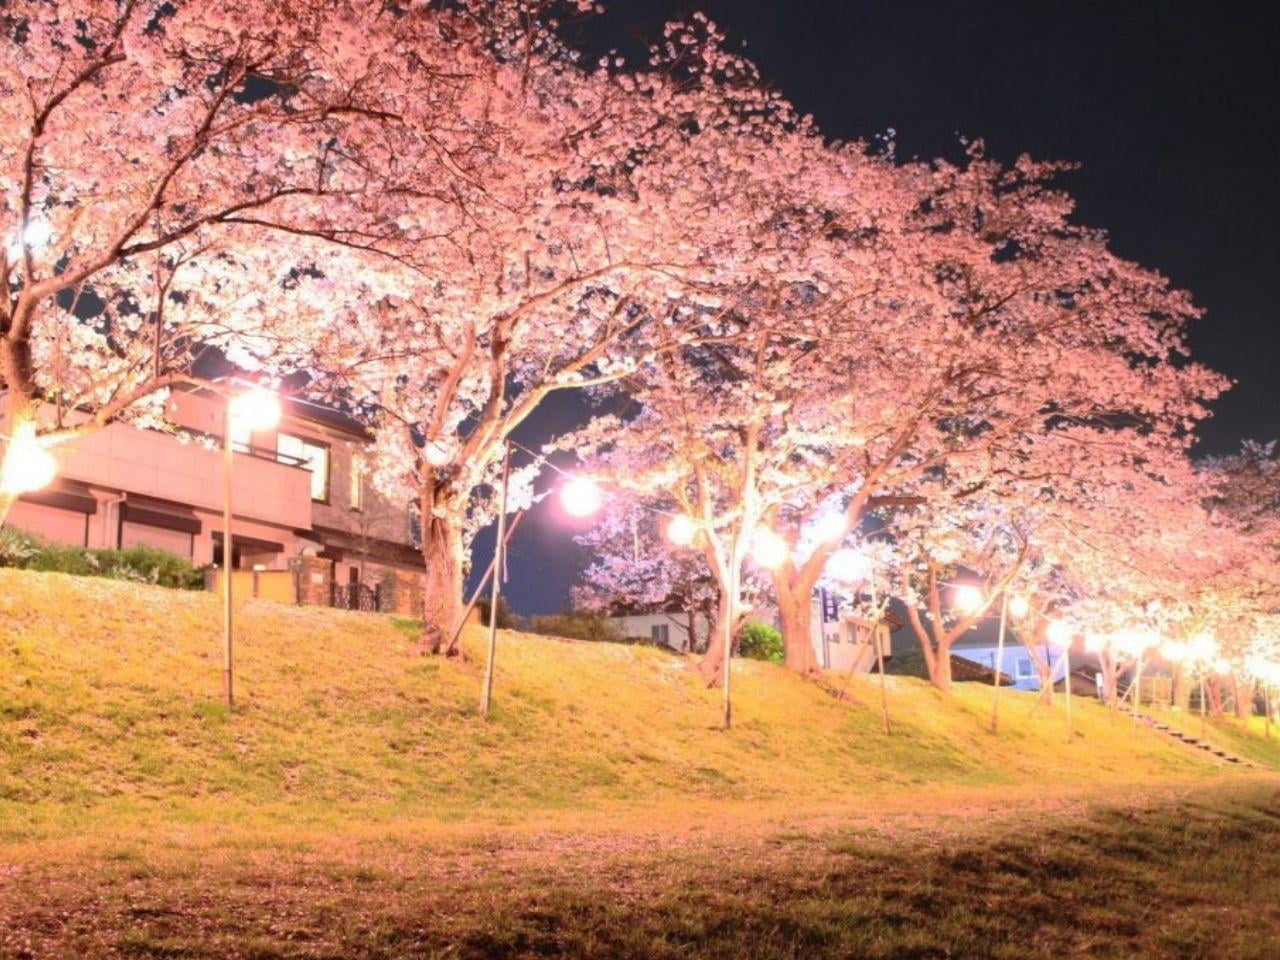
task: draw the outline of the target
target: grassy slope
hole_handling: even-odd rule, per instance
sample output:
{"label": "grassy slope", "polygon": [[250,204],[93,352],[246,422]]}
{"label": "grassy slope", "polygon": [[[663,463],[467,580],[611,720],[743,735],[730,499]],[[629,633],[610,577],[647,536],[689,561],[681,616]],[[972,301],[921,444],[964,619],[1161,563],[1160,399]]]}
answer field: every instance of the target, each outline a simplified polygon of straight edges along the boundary
{"label": "grassy slope", "polygon": [[[501,634],[494,717],[487,723],[476,715],[481,636],[467,636],[468,663],[415,657],[406,633],[385,617],[248,602],[239,615],[238,711],[229,717],[219,703],[220,645],[215,597],[106,581],[0,570],[0,840],[77,832],[109,817],[112,825],[241,821],[245,824],[491,817],[515,822],[545,811],[613,808],[621,802],[671,808],[719,798],[818,804],[864,794],[941,785],[1133,784],[1146,779],[1202,779],[1215,771],[1207,758],[1076,699],[1076,741],[1065,747],[1062,709],[1036,709],[1028,696],[1004,692],[1000,738],[986,734],[990,689],[961,684],[951,700],[913,679],[889,677],[893,736],[881,734],[875,682],[856,677],[844,704],[778,667],[748,661],[735,666],[735,730],[718,731],[719,692],[704,689],[690,660],[647,648],[564,642],[515,634]],[[1254,744],[1254,755],[1280,762],[1280,749]]]}

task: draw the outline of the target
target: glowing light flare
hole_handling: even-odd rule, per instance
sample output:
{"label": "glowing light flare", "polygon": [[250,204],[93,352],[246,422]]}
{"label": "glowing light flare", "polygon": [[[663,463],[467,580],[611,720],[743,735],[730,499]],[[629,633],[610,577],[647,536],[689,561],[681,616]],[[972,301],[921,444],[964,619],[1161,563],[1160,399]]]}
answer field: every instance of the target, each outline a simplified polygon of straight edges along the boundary
{"label": "glowing light flare", "polygon": [[283,413],[280,399],[273,391],[260,387],[256,387],[235,395],[229,400],[229,412],[232,419],[237,425],[250,432],[259,432],[273,429],[280,421]]}
{"label": "glowing light flare", "polygon": [[22,244],[32,249],[44,249],[52,240],[53,234],[51,225],[47,221],[40,219],[33,219],[27,223],[22,233]]}
{"label": "glowing light flare", "polygon": [[672,517],[666,526],[665,534],[668,540],[674,545],[683,547],[691,544],[699,531],[698,523],[688,516],[682,514]]}
{"label": "glowing light flare", "polygon": [[1085,637],[1084,647],[1087,652],[1094,653],[1101,653],[1108,645],[1108,639],[1105,635],[1091,632]]}
{"label": "glowing light flare", "polygon": [[840,540],[847,533],[846,520],[842,512],[830,511],[823,514],[814,522],[809,532],[814,538],[823,543],[830,543]]}
{"label": "glowing light flare", "polygon": [[1008,612],[1016,618],[1023,618],[1030,612],[1030,604],[1026,597],[1019,595],[1013,595],[1009,597],[1008,608]]}
{"label": "glowing light flare", "polygon": [[976,613],[982,606],[985,601],[982,591],[978,587],[971,585],[962,585],[955,588],[953,594],[953,605],[962,613],[968,615]]}
{"label": "glowing light flare", "polygon": [[1159,646],[1159,638],[1150,631],[1142,628],[1129,628],[1118,632],[1111,637],[1111,645],[1120,653],[1133,658],[1141,657],[1147,649]]}
{"label": "glowing light flare", "polygon": [[844,548],[834,552],[827,561],[826,568],[827,573],[835,580],[845,583],[852,583],[864,581],[870,578],[872,571],[872,564],[870,559],[860,551],[852,548]]}
{"label": "glowing light flare", "polygon": [[1204,663],[1208,662],[1216,658],[1218,650],[1216,639],[1209,632],[1201,632],[1191,637],[1188,641],[1186,655],[1189,660]]}
{"label": "glowing light flare", "polygon": [[1059,620],[1055,620],[1050,622],[1046,630],[1046,636],[1050,643],[1059,646],[1065,647],[1071,644],[1074,634],[1074,629],[1069,623]]}
{"label": "glowing light flare", "polygon": [[1188,645],[1180,641],[1174,639],[1170,639],[1161,644],[1159,651],[1161,658],[1170,663],[1179,663],[1187,658],[1188,650]]}
{"label": "glowing light flare", "polygon": [[1220,676],[1230,675],[1231,669],[1230,663],[1226,659],[1220,658],[1215,658],[1210,665],[1210,667],[1213,673]]}
{"label": "glowing light flare", "polygon": [[594,481],[584,477],[574,477],[565,483],[560,490],[560,498],[563,509],[572,517],[585,518],[597,512],[603,504],[603,493]]}
{"label": "glowing light flare", "polygon": [[755,532],[752,543],[751,552],[752,559],[760,566],[766,569],[777,569],[786,561],[789,551],[786,541],[773,530],[766,528],[760,528]]}
{"label": "glowing light flare", "polygon": [[37,438],[34,424],[24,423],[16,428],[4,455],[3,468],[0,472],[0,492],[13,496],[35,492],[49,485],[56,475],[57,467],[55,459]]}

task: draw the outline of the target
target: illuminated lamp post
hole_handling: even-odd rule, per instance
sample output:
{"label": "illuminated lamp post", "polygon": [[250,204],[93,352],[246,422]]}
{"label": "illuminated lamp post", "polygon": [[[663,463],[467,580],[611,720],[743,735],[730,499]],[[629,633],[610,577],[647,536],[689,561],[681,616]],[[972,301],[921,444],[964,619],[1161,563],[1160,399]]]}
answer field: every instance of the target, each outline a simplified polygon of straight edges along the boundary
{"label": "illuminated lamp post", "polygon": [[879,679],[883,732],[888,736],[891,732],[888,709],[883,650],[879,635],[882,620],[875,587],[873,563],[869,557],[857,550],[850,548],[844,548],[834,552],[828,560],[827,571],[835,580],[851,585],[866,581],[870,589],[873,615],[872,636],[875,646]]}
{"label": "illuminated lamp post", "polygon": [[1007,590],[1002,592],[1001,614],[999,623],[996,660],[997,664],[993,679],[993,702],[991,722],[991,731],[993,735],[998,734],[998,712],[1001,688],[1000,678],[1008,619],[1010,613],[1016,618],[1025,617],[1029,611],[1029,602],[1023,597],[1019,595],[1010,596]]}
{"label": "illuminated lamp post", "polygon": [[282,413],[280,401],[276,394],[264,388],[255,387],[239,393],[228,393],[224,421],[223,460],[224,501],[223,506],[223,555],[222,560],[223,598],[223,642],[224,662],[223,677],[224,701],[228,711],[234,707],[233,680],[233,560],[234,540],[232,528],[233,518],[233,434],[236,427],[252,433],[270,429],[279,423]]}
{"label": "illuminated lamp post", "polygon": [[[1063,621],[1056,620],[1051,622],[1046,629],[1046,634],[1050,643],[1062,646],[1062,654],[1061,661],[1064,667],[1064,689],[1067,732],[1067,744],[1071,742],[1073,734],[1072,723],[1072,700],[1070,650],[1073,639],[1073,632],[1071,626]],[[1050,685],[1053,681],[1052,678],[1055,671],[1050,670]]]}
{"label": "illuminated lamp post", "polygon": [[16,498],[26,493],[33,493],[47,487],[56,476],[57,466],[55,459],[37,437],[35,422],[25,421],[16,425],[12,436],[7,438],[8,447],[3,460],[3,469],[0,473],[0,495]]}
{"label": "illuminated lamp post", "polygon": [[[740,580],[740,570],[738,562],[730,562],[728,572],[726,614],[724,628],[723,677],[723,727],[727,730],[732,727],[731,686],[732,642]],[[772,529],[761,527],[754,532],[751,548],[751,557],[761,567],[771,570],[779,568],[788,559],[789,547],[785,540]]]}

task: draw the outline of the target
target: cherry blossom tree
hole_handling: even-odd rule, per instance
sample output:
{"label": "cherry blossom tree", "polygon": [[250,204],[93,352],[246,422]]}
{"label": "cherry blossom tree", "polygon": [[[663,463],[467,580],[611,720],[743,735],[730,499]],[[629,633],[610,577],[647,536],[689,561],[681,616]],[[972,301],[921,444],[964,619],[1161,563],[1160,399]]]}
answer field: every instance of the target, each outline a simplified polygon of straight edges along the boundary
{"label": "cherry blossom tree", "polygon": [[[301,277],[367,273],[403,258],[406,247],[446,238],[466,202],[467,164],[483,147],[483,106],[495,67],[487,26],[462,7],[445,12],[423,3],[392,13],[382,4],[365,0],[272,3],[139,0],[23,0],[5,6],[0,74],[0,375],[8,433],[32,430],[48,446],[122,417],[155,415],[155,395],[186,373],[194,348],[216,346],[240,359],[294,355],[312,325],[325,319],[324,284],[299,284]],[[0,499],[0,522],[12,501]]]}
{"label": "cherry blossom tree", "polygon": [[624,608],[639,611],[680,610],[689,639],[689,652],[695,652],[700,634],[698,622],[712,623],[719,604],[718,588],[702,554],[671,542],[665,533],[673,518],[651,505],[649,501],[620,493],[611,493],[608,504],[591,528],[574,539],[589,552],[592,558],[572,592],[574,607],[607,614]]}
{"label": "cherry blossom tree", "polygon": [[993,477],[1037,474],[1037,447],[1047,435],[1081,424],[1138,427],[1178,443],[1223,385],[1220,377],[1185,362],[1184,327],[1197,313],[1186,294],[1170,288],[1165,279],[1109,253],[1103,233],[1071,223],[1071,200],[1052,186],[1060,166],[1021,160],[1008,170],[987,159],[975,143],[967,164],[904,165],[914,196],[890,262],[897,264],[880,298],[859,304],[845,322],[859,333],[864,373],[845,407],[839,407],[843,428],[859,445],[835,445],[823,455],[829,476],[778,511],[777,523],[796,549],[774,577],[793,668],[813,669],[807,641],[810,597],[832,553],[876,508],[910,502],[913,484],[941,468]]}
{"label": "cherry blossom tree", "polygon": [[721,310],[725,289],[746,287],[775,231],[768,219],[778,211],[759,200],[784,182],[796,147],[814,141],[807,124],[761,88],[746,61],[724,54],[712,25],[700,20],[692,26],[672,26],[644,70],[617,69],[616,61],[587,70],[565,61],[559,50],[510,46],[499,88],[487,105],[492,131],[510,131],[493,163],[472,175],[489,202],[474,204],[452,245],[435,245],[392,285],[383,277],[361,298],[378,304],[379,322],[366,328],[340,324],[322,348],[336,389],[375,413],[379,434],[379,483],[415,496],[423,513],[426,586],[425,649],[440,652],[456,623],[469,537],[492,516],[490,500],[506,440],[553,391],[590,388],[635,374],[651,358],[688,341],[704,314]]}

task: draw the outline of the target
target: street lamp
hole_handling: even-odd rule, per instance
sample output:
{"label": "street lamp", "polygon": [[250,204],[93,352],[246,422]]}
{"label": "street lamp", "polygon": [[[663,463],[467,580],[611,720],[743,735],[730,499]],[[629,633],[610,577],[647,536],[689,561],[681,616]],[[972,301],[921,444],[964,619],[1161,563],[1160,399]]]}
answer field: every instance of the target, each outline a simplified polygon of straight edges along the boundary
{"label": "street lamp", "polygon": [[955,607],[966,615],[970,615],[978,611],[984,601],[983,593],[978,587],[966,584],[958,586],[954,589],[953,600]]}
{"label": "street lamp", "polygon": [[763,568],[773,570],[781,567],[787,558],[789,549],[785,540],[773,530],[766,527],[761,527],[755,531],[751,548],[752,559]]}
{"label": "street lamp", "polygon": [[57,467],[55,459],[37,438],[35,423],[25,420],[15,426],[13,435],[8,439],[8,445],[0,472],[0,494],[16,498],[22,494],[35,492],[49,485],[56,475]]}
{"label": "street lamp", "polygon": [[561,487],[560,497],[562,505],[568,515],[578,518],[584,518],[593,515],[601,508],[603,501],[603,494],[594,481],[584,477],[573,477]]}
{"label": "street lamp", "polygon": [[223,555],[222,559],[223,591],[224,699],[228,711],[234,707],[233,684],[233,620],[232,607],[233,587],[232,583],[233,541],[233,494],[234,434],[237,428],[250,434],[270,429],[279,423],[282,413],[279,397],[273,392],[261,387],[254,387],[245,391],[228,394],[224,420],[223,460],[224,501],[223,508]]}
{"label": "street lamp", "polygon": [[699,527],[696,521],[684,514],[680,514],[671,518],[667,524],[665,532],[667,538],[673,545],[682,547],[689,546],[697,535]]}
{"label": "street lamp", "polygon": [[[1072,738],[1072,702],[1070,650],[1074,637],[1074,631],[1070,624],[1060,620],[1054,620],[1049,623],[1046,629],[1046,636],[1051,645],[1060,645],[1062,649],[1062,661],[1064,668],[1064,692],[1066,708],[1067,732],[1067,742],[1070,743]],[[1054,671],[1050,671],[1050,681],[1051,685]]]}
{"label": "street lamp", "polygon": [[[875,588],[873,561],[869,556],[852,548],[843,548],[836,551],[827,559],[826,571],[831,577],[851,586],[864,581],[869,584],[872,607],[872,641],[875,645],[881,700],[883,732],[888,736],[891,732],[888,710],[883,648],[879,636],[882,618]],[[846,682],[846,688],[852,675],[852,668]]]}

